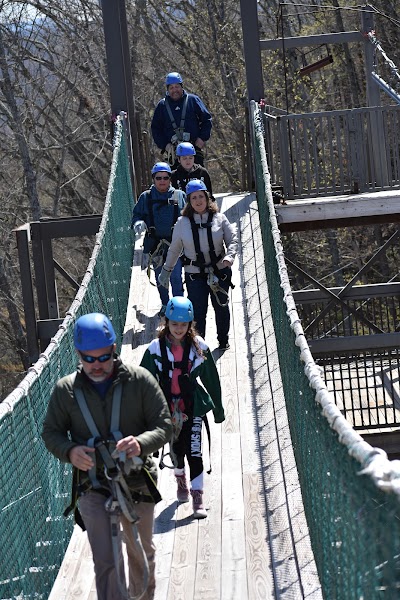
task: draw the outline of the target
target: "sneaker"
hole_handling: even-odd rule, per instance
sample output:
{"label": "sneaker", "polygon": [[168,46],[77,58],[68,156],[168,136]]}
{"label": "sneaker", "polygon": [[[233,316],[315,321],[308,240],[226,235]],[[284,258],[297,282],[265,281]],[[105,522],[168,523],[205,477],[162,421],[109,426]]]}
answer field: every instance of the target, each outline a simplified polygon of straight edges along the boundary
{"label": "sneaker", "polygon": [[202,519],[207,517],[207,513],[204,507],[203,500],[203,490],[191,490],[192,499],[193,507],[193,517],[196,519]]}
{"label": "sneaker", "polygon": [[228,341],[224,342],[226,343],[220,343],[218,347],[218,350],[224,351],[229,349],[230,347],[230,345]]}
{"label": "sneaker", "polygon": [[184,503],[189,501],[189,490],[185,474],[181,475],[175,475],[176,480],[177,484],[177,499],[179,503]]}
{"label": "sneaker", "polygon": [[162,318],[165,316],[166,309],[166,305],[162,305],[162,306],[158,314],[159,317]]}

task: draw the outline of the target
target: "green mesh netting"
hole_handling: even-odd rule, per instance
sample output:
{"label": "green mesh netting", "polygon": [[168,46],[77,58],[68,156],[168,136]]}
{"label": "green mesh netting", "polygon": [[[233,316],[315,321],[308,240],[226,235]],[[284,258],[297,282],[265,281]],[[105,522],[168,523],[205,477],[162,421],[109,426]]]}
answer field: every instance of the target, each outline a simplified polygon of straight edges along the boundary
{"label": "green mesh netting", "polygon": [[62,514],[70,499],[70,467],[62,464],[48,453],[41,439],[41,428],[48,401],[55,383],[59,378],[76,369],[77,363],[72,334],[75,318],[88,312],[103,312],[111,318],[117,335],[117,341],[120,348],[126,316],[133,252],[130,224],[133,202],[133,196],[129,174],[129,163],[123,122],[118,118],[114,142],[114,152],[108,191],[102,222],[92,257],[80,289],[61,328],[44,353],[18,388],[0,404],[0,442],[1,448],[0,471],[1,506],[0,515],[0,596],[2,600],[9,599],[48,598],[72,532],[73,522],[71,518],[65,519]]}
{"label": "green mesh netting", "polygon": [[310,386],[288,316],[281,281],[270,218],[274,208],[265,156],[262,117],[261,112],[255,109],[253,145],[256,157],[256,180],[258,204],[262,229],[266,271],[290,429],[295,454],[312,545],[324,596],[328,600],[400,599],[400,508],[398,495],[382,492],[368,475],[360,475],[361,464],[349,455],[350,448],[340,442],[337,433],[331,429],[316,400],[316,393]]}

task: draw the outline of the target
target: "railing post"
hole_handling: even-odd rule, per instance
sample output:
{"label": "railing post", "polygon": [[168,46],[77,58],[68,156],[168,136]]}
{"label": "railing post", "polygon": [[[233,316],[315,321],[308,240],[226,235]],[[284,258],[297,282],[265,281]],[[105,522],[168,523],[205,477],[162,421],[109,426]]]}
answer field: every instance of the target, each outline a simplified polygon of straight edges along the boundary
{"label": "railing post", "polygon": [[356,193],[356,194],[360,192],[360,177],[358,157],[357,147],[357,143],[356,126],[354,120],[354,116],[353,112],[350,112],[347,119],[347,124],[349,144],[349,173],[351,189],[352,193]]}
{"label": "railing post", "polygon": [[288,117],[277,116],[278,138],[279,142],[278,146],[279,150],[279,157],[281,165],[282,181],[283,189],[285,198],[293,198],[294,193],[292,183],[292,174],[289,147],[289,134],[290,122]]}
{"label": "railing post", "polygon": [[265,137],[266,156],[272,184],[277,184],[276,178],[275,161],[277,160],[277,156],[274,156],[273,148],[272,133],[272,129],[273,125],[276,125],[276,117],[266,115],[264,111],[263,117]]}

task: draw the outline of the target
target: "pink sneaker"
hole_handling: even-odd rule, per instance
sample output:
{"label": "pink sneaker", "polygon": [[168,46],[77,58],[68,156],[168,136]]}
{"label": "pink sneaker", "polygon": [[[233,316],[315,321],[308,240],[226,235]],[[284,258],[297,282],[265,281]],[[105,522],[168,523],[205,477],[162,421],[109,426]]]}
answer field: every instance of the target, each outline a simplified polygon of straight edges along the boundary
{"label": "pink sneaker", "polygon": [[193,507],[193,517],[196,519],[202,519],[207,517],[207,513],[204,507],[203,500],[203,490],[191,490],[192,499]]}
{"label": "pink sneaker", "polygon": [[184,503],[189,501],[189,490],[185,474],[181,475],[175,475],[177,483],[177,498],[179,503]]}

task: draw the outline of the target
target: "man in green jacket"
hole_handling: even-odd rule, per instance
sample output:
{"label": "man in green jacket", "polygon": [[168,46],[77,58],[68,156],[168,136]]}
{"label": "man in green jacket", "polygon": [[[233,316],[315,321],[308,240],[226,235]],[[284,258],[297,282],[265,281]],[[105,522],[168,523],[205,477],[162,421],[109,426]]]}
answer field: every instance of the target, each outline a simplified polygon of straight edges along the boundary
{"label": "man in green jacket", "polygon": [[[154,503],[157,493],[154,483],[157,477],[157,467],[151,455],[171,439],[172,431],[170,415],[165,398],[155,378],[144,368],[124,365],[116,353],[116,336],[110,320],[99,312],[81,316],[76,322],[74,330],[74,344],[81,362],[77,372],[60,379],[56,385],[49,404],[43,427],[42,436],[48,450],[63,462],[71,462],[74,468],[74,493],[79,499],[79,508],[92,550],[98,600],[116,600],[122,597],[125,584],[122,555],[118,536],[115,532],[122,524],[129,562],[129,592],[131,596],[140,595],[147,583],[147,590],[143,598],[149,600],[154,598],[155,547],[152,538],[154,515]],[[117,569],[114,561],[115,551],[120,560]],[[140,539],[134,539],[138,531]]]}

